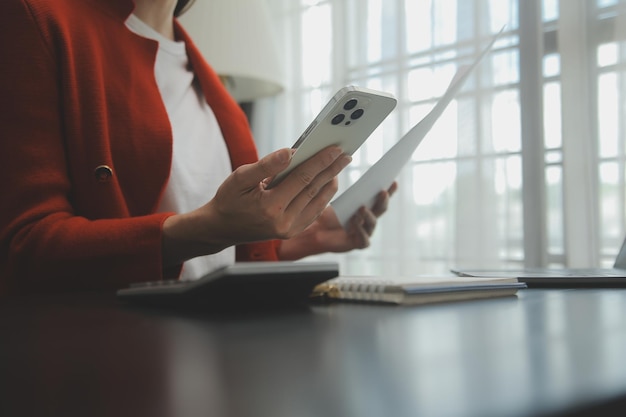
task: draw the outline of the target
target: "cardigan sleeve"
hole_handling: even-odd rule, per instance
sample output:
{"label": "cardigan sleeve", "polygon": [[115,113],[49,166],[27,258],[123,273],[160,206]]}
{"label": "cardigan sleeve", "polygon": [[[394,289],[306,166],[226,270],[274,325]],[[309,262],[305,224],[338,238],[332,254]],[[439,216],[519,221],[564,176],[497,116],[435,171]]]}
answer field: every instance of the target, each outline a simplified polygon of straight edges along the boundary
{"label": "cardigan sleeve", "polygon": [[[32,291],[114,289],[136,281],[155,280],[163,277],[162,258],[162,223],[170,215],[166,213],[132,217],[93,220],[76,214],[72,204],[73,190],[66,159],[62,103],[60,65],[55,61],[54,46],[41,22],[43,11],[37,7],[51,3],[39,2],[35,8],[28,0],[6,0],[0,15],[0,24],[3,34],[0,41],[0,293]],[[175,276],[180,270],[175,267],[170,273]]]}

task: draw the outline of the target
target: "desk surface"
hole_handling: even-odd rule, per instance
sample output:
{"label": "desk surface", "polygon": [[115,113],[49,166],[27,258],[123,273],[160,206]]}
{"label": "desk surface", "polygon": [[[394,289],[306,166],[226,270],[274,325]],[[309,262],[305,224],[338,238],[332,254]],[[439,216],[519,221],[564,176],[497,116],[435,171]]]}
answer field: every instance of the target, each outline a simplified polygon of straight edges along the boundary
{"label": "desk surface", "polygon": [[609,401],[626,404],[626,289],[592,290],[522,290],[517,297],[410,307],[340,304],[274,314],[196,315],[133,309],[119,305],[113,296],[83,295],[19,297],[0,301],[0,416],[238,416],[342,416],[478,416],[586,415],[585,408]]}

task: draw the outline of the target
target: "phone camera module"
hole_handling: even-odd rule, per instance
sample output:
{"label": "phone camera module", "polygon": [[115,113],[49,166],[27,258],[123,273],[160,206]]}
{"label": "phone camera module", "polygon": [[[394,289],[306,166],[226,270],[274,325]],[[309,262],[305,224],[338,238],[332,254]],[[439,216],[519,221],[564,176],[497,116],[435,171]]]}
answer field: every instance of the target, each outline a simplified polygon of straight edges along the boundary
{"label": "phone camera module", "polygon": [[344,110],[351,110],[356,107],[357,103],[358,103],[357,99],[350,99],[343,105]]}
{"label": "phone camera module", "polygon": [[341,123],[344,120],[345,116],[344,114],[340,113],[333,117],[332,121],[330,122],[334,125],[337,125]]}
{"label": "phone camera module", "polygon": [[360,118],[364,113],[364,110],[362,109],[358,109],[351,113],[350,117],[352,120],[356,120]]}

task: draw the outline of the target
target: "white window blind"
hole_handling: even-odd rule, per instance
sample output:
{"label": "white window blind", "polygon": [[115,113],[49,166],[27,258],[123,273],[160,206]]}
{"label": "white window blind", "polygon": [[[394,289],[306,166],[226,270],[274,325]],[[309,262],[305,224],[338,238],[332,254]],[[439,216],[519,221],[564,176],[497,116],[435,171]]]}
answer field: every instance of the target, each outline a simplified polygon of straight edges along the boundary
{"label": "white window blind", "polygon": [[370,0],[269,0],[288,70],[287,93],[255,104],[253,128],[262,154],[292,144],[333,93],[344,85],[351,84],[392,92],[399,100],[396,109],[358,152],[340,179],[341,190],[350,185],[433,107],[459,66],[470,62],[503,25],[506,32],[466,84],[404,168],[398,180],[400,186],[368,249],[340,255],[324,255],[340,261],[343,273],[362,274],[440,272],[452,267],[572,265],[576,266],[611,265],[625,234],[626,175],[624,133],[624,68],[625,62],[623,5],[617,0]]}

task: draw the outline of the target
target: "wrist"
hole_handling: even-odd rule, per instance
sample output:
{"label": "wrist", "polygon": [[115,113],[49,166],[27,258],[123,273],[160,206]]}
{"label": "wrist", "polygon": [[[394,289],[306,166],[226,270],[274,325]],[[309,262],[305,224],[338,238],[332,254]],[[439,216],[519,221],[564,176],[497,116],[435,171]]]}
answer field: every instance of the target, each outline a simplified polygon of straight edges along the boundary
{"label": "wrist", "polygon": [[210,223],[205,217],[204,219],[197,210],[192,212],[181,214],[176,214],[169,217],[163,222],[163,226],[162,233],[163,237],[162,244],[164,266],[170,266],[180,264],[185,261],[192,258],[219,252],[230,245],[228,243],[217,241],[211,231]]}

